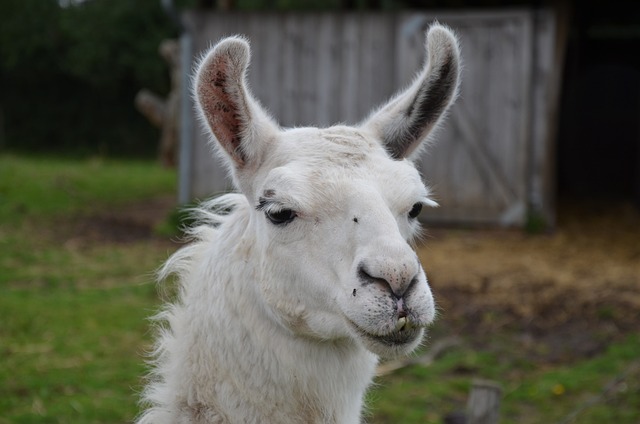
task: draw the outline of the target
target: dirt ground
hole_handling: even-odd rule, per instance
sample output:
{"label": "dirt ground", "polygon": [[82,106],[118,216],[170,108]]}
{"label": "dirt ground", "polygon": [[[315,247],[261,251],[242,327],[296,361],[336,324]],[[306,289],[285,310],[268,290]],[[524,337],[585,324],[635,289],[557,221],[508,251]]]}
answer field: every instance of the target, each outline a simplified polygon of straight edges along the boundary
{"label": "dirt ground", "polygon": [[[435,333],[464,335],[480,343],[490,335],[507,333],[518,338],[520,344],[532,357],[546,361],[558,362],[595,355],[610,342],[630,332],[640,330],[640,210],[628,204],[608,205],[573,204],[561,206],[557,228],[547,234],[530,235],[518,230],[470,230],[435,228],[427,230],[427,235],[418,250],[439,305],[440,316]],[[153,228],[168,216],[174,205],[173,197],[165,197],[112,210],[106,210],[94,216],[74,219],[67,228],[70,243],[125,243],[147,239],[158,241]]]}
{"label": "dirt ground", "polygon": [[554,362],[595,355],[611,341],[630,332],[640,330],[640,210],[625,204],[601,206],[595,205],[574,204],[561,206],[557,228],[548,234],[529,235],[519,231],[486,231],[434,230],[419,252],[440,306],[442,317],[448,329],[472,336],[479,342],[500,331],[518,335],[522,347],[535,357]]}

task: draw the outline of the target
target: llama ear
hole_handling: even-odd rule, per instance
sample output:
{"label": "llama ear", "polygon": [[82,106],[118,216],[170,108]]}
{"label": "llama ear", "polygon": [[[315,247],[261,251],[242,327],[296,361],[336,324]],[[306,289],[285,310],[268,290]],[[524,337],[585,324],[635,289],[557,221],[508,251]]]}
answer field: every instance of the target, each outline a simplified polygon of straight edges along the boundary
{"label": "llama ear", "polygon": [[403,159],[414,153],[437,125],[457,96],[460,76],[460,54],[456,37],[450,29],[436,23],[429,28],[426,38],[427,59],[422,69],[411,86],[369,117],[363,125],[372,129],[380,138],[385,147],[394,159]]}
{"label": "llama ear", "polygon": [[221,41],[207,52],[197,67],[194,87],[197,106],[201,117],[217,140],[223,151],[229,156],[232,168],[242,169],[251,162],[255,165],[263,153],[267,142],[278,129],[276,125],[253,97],[246,87],[246,72],[250,59],[249,43],[239,37],[230,37]]}

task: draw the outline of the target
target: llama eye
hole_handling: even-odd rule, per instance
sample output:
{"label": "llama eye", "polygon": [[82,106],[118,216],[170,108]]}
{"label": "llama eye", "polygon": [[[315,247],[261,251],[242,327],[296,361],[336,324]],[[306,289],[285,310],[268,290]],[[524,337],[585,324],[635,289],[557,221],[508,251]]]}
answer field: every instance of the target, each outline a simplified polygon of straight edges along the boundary
{"label": "llama eye", "polygon": [[279,211],[266,211],[265,214],[268,220],[275,225],[282,225],[287,224],[295,219],[297,215],[293,210],[288,209],[284,209]]}
{"label": "llama eye", "polygon": [[422,203],[415,203],[412,208],[409,212],[408,216],[413,219],[417,217],[420,213],[422,209],[423,206]]}

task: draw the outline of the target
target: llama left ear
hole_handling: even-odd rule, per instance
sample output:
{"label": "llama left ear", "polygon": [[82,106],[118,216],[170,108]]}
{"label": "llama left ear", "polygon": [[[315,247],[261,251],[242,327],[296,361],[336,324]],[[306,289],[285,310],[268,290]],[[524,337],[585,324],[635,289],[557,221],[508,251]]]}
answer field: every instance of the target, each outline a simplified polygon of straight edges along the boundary
{"label": "llama left ear", "polygon": [[232,170],[236,172],[257,166],[267,146],[268,142],[278,131],[278,127],[251,94],[247,87],[246,74],[250,59],[249,45],[242,37],[230,37],[221,41],[209,51],[199,63],[195,77],[194,92],[201,118],[205,122],[227,158]]}
{"label": "llama left ear", "polygon": [[376,133],[391,156],[395,159],[403,159],[413,154],[439,123],[457,96],[460,77],[460,54],[457,40],[451,29],[435,23],[429,28],[426,38],[427,59],[422,70],[409,88],[398,95],[366,120],[363,125]]}

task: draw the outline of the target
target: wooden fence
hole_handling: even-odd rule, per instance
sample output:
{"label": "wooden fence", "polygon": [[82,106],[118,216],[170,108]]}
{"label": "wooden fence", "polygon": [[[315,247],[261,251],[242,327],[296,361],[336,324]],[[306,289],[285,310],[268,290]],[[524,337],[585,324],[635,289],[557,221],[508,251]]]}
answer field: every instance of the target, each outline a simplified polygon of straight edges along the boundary
{"label": "wooden fence", "polygon": [[[255,95],[283,126],[327,126],[338,122],[357,123],[399,89],[408,84],[424,59],[424,32],[435,19],[450,26],[459,34],[464,64],[461,94],[446,123],[436,136],[437,142],[418,164],[426,180],[434,189],[440,208],[426,211],[423,217],[429,222],[523,226],[531,212],[539,214],[549,222],[553,221],[551,175],[553,168],[550,116],[557,97],[557,68],[554,64],[555,30],[553,14],[547,11],[510,10],[493,12],[443,13],[313,13],[187,13],[184,18],[196,55],[225,35],[243,34],[252,42],[252,61],[248,80]],[[195,128],[192,152],[180,174],[190,176],[189,197],[203,198],[231,188],[222,168],[213,158],[200,127],[191,120]]]}

